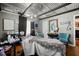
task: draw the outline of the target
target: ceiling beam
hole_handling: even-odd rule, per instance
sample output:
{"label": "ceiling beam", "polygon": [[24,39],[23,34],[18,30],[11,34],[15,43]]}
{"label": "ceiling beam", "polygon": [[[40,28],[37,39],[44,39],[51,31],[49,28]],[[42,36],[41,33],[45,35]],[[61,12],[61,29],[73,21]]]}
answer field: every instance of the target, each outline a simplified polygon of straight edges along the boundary
{"label": "ceiling beam", "polygon": [[38,16],[38,17],[44,15],[48,13],[56,10],[66,6],[72,3],[66,3],[62,5],[53,9],[46,12],[39,15]]}
{"label": "ceiling beam", "polygon": [[78,10],[79,10],[79,8],[75,8],[77,9],[69,10],[61,13],[55,14],[57,15],[53,15],[46,17],[38,19],[41,20],[49,18],[60,15],[71,12]]}
{"label": "ceiling beam", "polygon": [[32,2],[24,11],[21,15],[25,15],[24,14],[33,4]]}

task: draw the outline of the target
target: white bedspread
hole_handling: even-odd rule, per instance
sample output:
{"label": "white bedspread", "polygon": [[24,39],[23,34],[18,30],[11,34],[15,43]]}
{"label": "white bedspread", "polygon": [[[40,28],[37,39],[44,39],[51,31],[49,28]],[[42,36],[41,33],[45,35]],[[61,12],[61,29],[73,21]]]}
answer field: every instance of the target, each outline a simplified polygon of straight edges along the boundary
{"label": "white bedspread", "polygon": [[[40,43],[45,45],[48,46],[45,44],[49,43],[47,44],[52,45],[56,44],[60,45],[58,44],[63,45],[63,43],[56,39],[52,39],[42,38],[31,36],[30,37],[25,39],[25,40],[22,41],[22,45],[23,45],[24,52],[26,56],[33,55],[35,54],[35,52],[40,56],[49,56],[54,55],[57,50],[55,49],[52,50],[48,48],[48,49],[41,45],[40,44]],[[62,54],[59,52],[57,52],[56,55],[59,56]]]}

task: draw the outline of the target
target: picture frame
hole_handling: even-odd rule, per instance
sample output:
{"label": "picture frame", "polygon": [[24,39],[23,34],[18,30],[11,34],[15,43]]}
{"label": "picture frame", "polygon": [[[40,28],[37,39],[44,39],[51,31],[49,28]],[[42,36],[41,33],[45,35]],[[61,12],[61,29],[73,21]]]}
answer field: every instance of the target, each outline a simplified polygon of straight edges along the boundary
{"label": "picture frame", "polygon": [[58,27],[58,19],[53,19],[55,20],[50,20],[49,23],[49,32],[58,32],[59,28]]}
{"label": "picture frame", "polygon": [[12,20],[8,19],[3,19],[3,30],[6,31],[10,31],[8,30],[13,31],[14,29],[14,27],[15,21],[11,19]]}

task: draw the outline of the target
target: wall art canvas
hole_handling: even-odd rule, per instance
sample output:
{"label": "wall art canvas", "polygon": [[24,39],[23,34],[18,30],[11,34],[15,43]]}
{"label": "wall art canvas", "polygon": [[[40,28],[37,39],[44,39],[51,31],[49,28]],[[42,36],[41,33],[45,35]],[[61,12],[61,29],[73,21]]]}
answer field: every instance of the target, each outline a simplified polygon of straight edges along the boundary
{"label": "wall art canvas", "polygon": [[4,24],[3,22],[4,26],[4,30],[14,30],[14,20],[4,19]]}

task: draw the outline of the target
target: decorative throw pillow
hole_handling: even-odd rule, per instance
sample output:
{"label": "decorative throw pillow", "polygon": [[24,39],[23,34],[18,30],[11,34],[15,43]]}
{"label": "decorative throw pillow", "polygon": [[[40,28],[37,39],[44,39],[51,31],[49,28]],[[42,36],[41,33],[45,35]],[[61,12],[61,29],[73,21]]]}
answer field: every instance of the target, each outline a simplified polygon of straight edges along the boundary
{"label": "decorative throw pillow", "polygon": [[60,41],[64,42],[68,42],[69,36],[69,34],[65,33],[59,33],[58,37]]}
{"label": "decorative throw pillow", "polygon": [[40,37],[44,37],[44,34],[42,32],[38,32],[37,31],[36,36]]}

